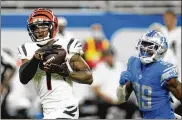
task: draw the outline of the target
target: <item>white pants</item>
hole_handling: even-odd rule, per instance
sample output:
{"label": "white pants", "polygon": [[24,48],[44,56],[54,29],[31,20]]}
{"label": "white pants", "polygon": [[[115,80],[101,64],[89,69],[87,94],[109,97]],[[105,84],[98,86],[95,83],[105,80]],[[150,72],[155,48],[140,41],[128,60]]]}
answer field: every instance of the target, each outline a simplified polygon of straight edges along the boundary
{"label": "white pants", "polygon": [[79,111],[78,106],[67,106],[69,107],[57,109],[49,113],[48,114],[44,113],[44,118],[42,119],[59,119],[63,118],[74,119],[78,119],[79,115]]}

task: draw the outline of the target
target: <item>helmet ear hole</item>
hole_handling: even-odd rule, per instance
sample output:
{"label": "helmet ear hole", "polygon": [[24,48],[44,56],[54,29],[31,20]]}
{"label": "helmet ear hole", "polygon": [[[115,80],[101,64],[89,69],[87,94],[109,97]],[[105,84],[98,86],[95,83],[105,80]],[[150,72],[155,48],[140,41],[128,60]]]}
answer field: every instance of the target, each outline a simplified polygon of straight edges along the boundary
{"label": "helmet ear hole", "polygon": [[160,46],[158,50],[156,51],[160,54],[163,54],[164,51],[161,46]]}

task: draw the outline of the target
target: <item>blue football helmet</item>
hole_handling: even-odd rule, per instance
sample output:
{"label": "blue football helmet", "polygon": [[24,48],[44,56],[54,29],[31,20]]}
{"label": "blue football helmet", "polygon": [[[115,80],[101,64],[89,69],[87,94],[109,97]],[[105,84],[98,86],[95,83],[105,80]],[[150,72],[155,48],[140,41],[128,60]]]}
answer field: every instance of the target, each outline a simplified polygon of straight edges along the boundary
{"label": "blue football helmet", "polygon": [[139,52],[139,57],[142,63],[147,64],[153,62],[162,60],[164,56],[167,51],[168,47],[168,44],[165,36],[160,32],[156,30],[151,30],[145,34],[140,38],[136,48]]}

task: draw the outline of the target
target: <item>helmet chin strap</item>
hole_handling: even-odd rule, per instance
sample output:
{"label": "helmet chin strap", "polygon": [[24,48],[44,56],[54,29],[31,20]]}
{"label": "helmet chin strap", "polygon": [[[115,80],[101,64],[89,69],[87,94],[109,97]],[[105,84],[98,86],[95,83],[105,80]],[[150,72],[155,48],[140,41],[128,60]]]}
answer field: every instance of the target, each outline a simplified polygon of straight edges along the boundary
{"label": "helmet chin strap", "polygon": [[52,40],[53,39],[50,39],[42,41],[38,42],[34,42],[37,44],[42,46],[47,44],[48,42]]}
{"label": "helmet chin strap", "polygon": [[144,64],[148,64],[154,61],[153,58],[145,57],[140,57],[141,62]]}
{"label": "helmet chin strap", "polygon": [[42,39],[37,39],[36,41],[38,42],[34,42],[38,45],[42,45],[41,46],[45,45],[51,40],[52,40],[52,38],[50,39],[49,37],[50,33],[48,33],[47,37],[46,37]]}
{"label": "helmet chin strap", "polygon": [[139,57],[142,63],[144,64],[148,64],[155,61],[155,59],[154,59],[156,55],[156,53],[154,54],[150,57],[141,56]]}
{"label": "helmet chin strap", "polygon": [[[52,44],[60,39],[53,38],[52,39],[44,40],[46,41],[37,42],[35,43],[39,46],[43,46],[48,44],[48,43]],[[50,42],[51,41],[53,42]]]}

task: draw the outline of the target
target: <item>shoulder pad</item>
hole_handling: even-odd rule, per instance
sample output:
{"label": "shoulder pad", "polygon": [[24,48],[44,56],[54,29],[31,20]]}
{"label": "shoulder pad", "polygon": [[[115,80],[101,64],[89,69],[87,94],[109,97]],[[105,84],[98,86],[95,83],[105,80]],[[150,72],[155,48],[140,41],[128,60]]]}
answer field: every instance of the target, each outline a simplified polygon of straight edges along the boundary
{"label": "shoulder pad", "polygon": [[82,44],[81,44],[80,40],[73,38],[71,39],[70,39],[67,45],[67,48],[68,54],[73,54],[78,53],[79,54],[83,54],[82,48]]}
{"label": "shoulder pad", "polygon": [[27,52],[25,46],[27,44],[23,44],[19,46],[18,49],[18,55],[19,59],[26,59],[27,57]]}
{"label": "shoulder pad", "polygon": [[160,61],[160,64],[164,66],[166,68],[173,66],[175,66],[173,64],[165,61]]}
{"label": "shoulder pad", "polygon": [[178,76],[178,71],[177,67],[171,64],[169,65],[171,66],[165,66],[165,68],[162,73],[161,78],[161,86],[163,86],[163,84],[167,83],[165,82],[171,79],[172,78],[177,78]]}

